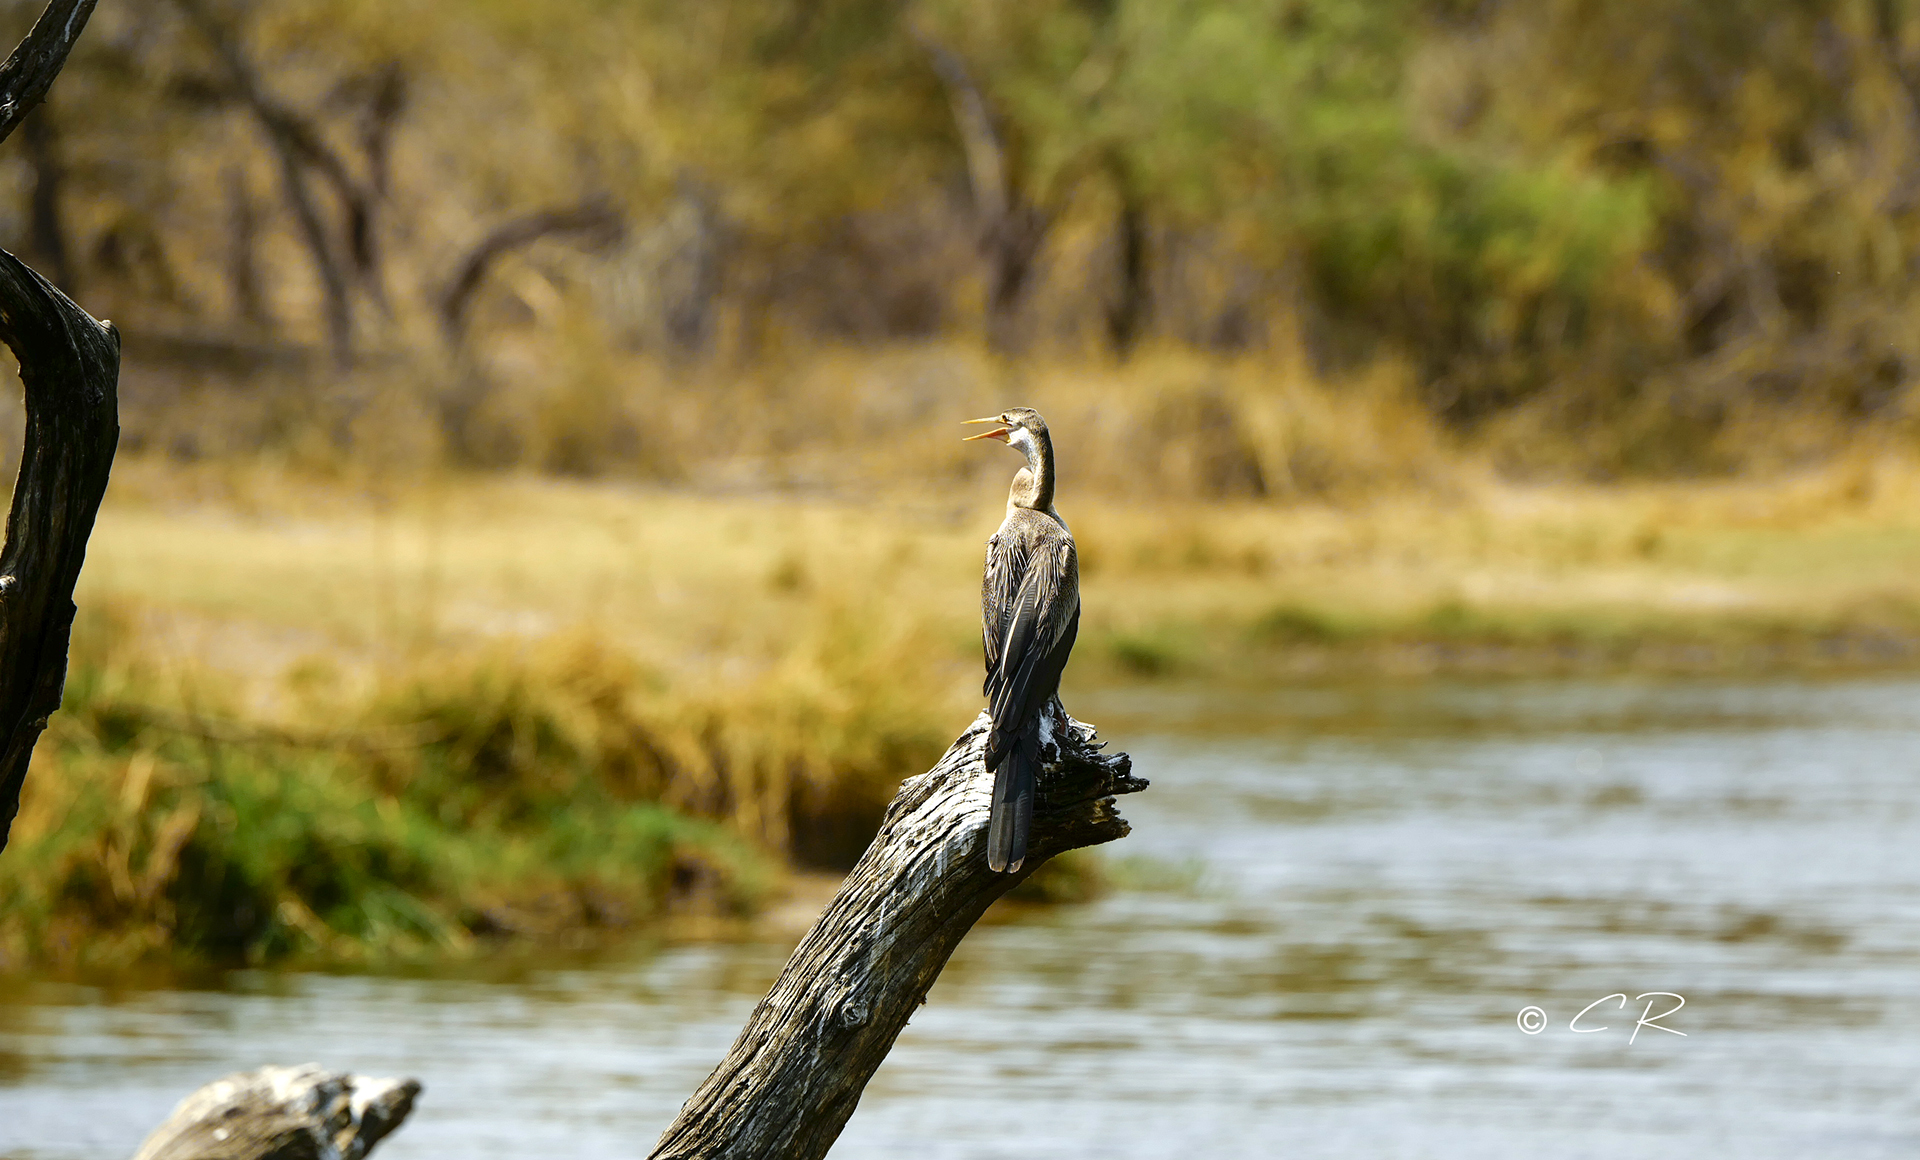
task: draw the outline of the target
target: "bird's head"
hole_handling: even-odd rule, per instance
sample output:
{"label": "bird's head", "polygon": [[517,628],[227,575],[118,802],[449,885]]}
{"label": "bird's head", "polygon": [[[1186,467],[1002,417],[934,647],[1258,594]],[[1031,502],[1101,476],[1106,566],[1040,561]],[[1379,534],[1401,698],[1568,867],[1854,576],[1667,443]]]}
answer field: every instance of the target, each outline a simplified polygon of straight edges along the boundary
{"label": "bird's head", "polygon": [[1047,430],[1044,419],[1032,408],[1011,408],[998,416],[964,421],[973,424],[995,424],[995,429],[966,437],[966,441],[989,439],[1001,441],[1031,457],[1036,454],[1041,443],[1046,440]]}

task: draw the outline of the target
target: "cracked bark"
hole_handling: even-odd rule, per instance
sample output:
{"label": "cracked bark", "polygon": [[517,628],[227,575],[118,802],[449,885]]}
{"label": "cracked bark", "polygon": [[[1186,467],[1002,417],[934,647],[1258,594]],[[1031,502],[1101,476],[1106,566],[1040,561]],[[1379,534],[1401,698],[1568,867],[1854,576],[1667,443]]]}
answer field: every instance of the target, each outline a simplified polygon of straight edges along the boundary
{"label": "cracked bark", "polygon": [[990,905],[1054,854],[1119,839],[1129,831],[1112,798],[1144,789],[1125,754],[1102,755],[1093,728],[1071,720],[1043,744],[1043,768],[1028,860],[1020,874],[996,874],[986,866],[985,839],[992,779],[981,765],[988,718],[983,712],[929,773],[905,781],[874,840],[751,1016],[727,1056],[682,1108],[651,1154],[657,1160],[781,1157],[785,1160],[816,1160],[827,1153],[856,1107],[864,1087],[964,936]]}

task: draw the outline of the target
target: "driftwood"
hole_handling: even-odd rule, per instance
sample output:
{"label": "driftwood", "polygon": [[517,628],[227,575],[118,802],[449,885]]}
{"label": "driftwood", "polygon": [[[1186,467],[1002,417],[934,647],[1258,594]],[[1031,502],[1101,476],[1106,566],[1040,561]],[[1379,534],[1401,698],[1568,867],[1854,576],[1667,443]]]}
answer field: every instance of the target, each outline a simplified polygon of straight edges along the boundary
{"label": "driftwood", "polygon": [[[0,848],[4,848],[35,742],[61,700],[74,607],[71,598],[117,446],[118,335],[111,326],[94,320],[45,279],[10,254],[0,251],[0,338],[16,355],[25,392],[27,434],[0,564]],[[93,8],[92,0],[54,0],[0,71],[0,139],[10,132],[44,95]]]}
{"label": "driftwood", "polygon": [[326,1071],[313,1063],[294,1067],[266,1067],[216,1080],[185,1098],[169,1118],[147,1138],[134,1160],[359,1160],[405,1120],[422,1088],[417,1080],[367,1077]]}
{"label": "driftwood", "polygon": [[664,1158],[813,1160],[826,1154],[856,1107],[862,1091],[961,939],[992,903],[1054,854],[1119,839],[1129,831],[1111,799],[1146,788],[1124,754],[1102,755],[1092,727],[1068,719],[1043,733],[1043,765],[1027,862],[1017,874],[997,874],[986,867],[985,838],[992,780],[981,764],[988,719],[983,712],[929,773],[908,780],[890,805],[880,832],[786,965],[723,1061],[684,1106],[651,1155]]}

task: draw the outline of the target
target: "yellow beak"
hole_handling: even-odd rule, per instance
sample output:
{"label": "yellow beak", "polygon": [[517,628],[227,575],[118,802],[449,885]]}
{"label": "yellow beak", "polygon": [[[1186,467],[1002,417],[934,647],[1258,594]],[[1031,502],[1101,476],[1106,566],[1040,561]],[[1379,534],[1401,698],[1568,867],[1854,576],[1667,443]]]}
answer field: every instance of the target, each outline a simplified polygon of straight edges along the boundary
{"label": "yellow beak", "polygon": [[[976,435],[965,437],[962,441],[972,441],[982,439],[994,439],[1005,442],[1008,434],[1008,428],[1002,427],[996,430],[984,432]],[[966,424],[1001,424],[1001,419],[997,417],[991,417],[962,421]]]}

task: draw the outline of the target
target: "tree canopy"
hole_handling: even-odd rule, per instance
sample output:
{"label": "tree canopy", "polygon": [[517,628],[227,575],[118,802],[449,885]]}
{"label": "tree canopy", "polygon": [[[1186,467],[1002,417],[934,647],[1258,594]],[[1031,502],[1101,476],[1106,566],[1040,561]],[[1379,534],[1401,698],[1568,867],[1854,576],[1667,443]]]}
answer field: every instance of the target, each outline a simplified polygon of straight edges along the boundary
{"label": "tree canopy", "polygon": [[[1913,290],[1920,221],[1920,13],[1901,0],[1538,0],[1206,0],[1185,4],[1129,0],[717,0],[713,3],[293,0],[135,0],[104,10],[8,176],[0,234],[128,329],[130,356],[190,338],[259,359],[324,347],[342,367],[388,351],[441,352],[437,312],[462,262],[492,237],[454,339],[480,349],[589,323],[620,347],[684,359],[749,358],[790,341],[873,343],[978,337],[1003,354],[1127,357],[1144,342],[1249,357],[1285,350],[1329,374],[1386,360],[1402,365],[1431,413],[1464,431],[1501,423],[1608,430],[1591,452],[1611,467],[1671,468],[1697,462],[1698,435],[1753,407],[1811,408],[1851,417],[1902,414],[1920,364]],[[531,247],[544,278],[493,277],[492,255]],[[618,225],[566,231],[582,206]]]}

